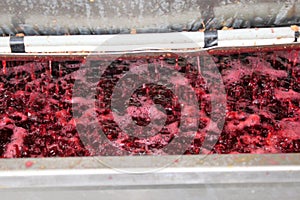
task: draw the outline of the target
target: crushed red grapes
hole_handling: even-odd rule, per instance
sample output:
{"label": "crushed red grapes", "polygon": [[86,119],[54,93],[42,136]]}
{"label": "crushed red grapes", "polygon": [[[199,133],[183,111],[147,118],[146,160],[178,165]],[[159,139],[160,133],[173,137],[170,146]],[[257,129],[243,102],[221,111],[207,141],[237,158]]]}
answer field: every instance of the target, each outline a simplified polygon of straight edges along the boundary
{"label": "crushed red grapes", "polygon": [[[75,81],[85,87],[90,87],[78,74],[87,74],[102,65],[106,68],[97,84],[95,111],[100,126],[107,139],[132,155],[138,155],[142,154],[153,155],[161,154],[160,150],[171,142],[177,133],[181,115],[180,105],[172,91],[163,85],[147,84],[135,90],[130,99],[127,111],[138,126],[145,126],[150,123],[149,108],[153,103],[159,104],[165,109],[166,121],[162,129],[156,134],[146,139],[130,136],[123,131],[115,121],[110,108],[111,99],[114,87],[120,78],[131,68],[135,66],[156,63],[162,66],[171,66],[189,80],[199,101],[199,127],[194,139],[184,154],[199,154],[203,153],[222,154],[232,154],[247,153],[256,154],[279,153],[295,153],[300,152],[300,63],[299,52],[295,50],[283,51],[257,52],[249,54],[245,53],[225,55],[213,55],[212,57],[223,79],[227,96],[225,123],[219,134],[207,134],[203,131],[212,119],[210,117],[211,107],[209,99],[210,94],[204,78],[198,73],[199,65],[199,58],[195,55],[188,58],[183,56],[177,58],[165,56],[132,58],[118,58],[107,66],[99,61],[93,63],[97,67],[82,68],[83,61],[49,60],[2,60],[0,71],[0,158],[42,157],[69,157],[78,156],[111,155],[112,149],[106,147],[101,141],[101,136],[85,122],[75,121],[73,116],[72,103],[77,100],[73,95],[73,88]],[[83,114],[89,114],[84,105],[85,99],[77,99],[79,103],[75,105],[82,109]],[[85,132],[85,138],[80,137],[77,129],[80,125]],[[154,116],[160,120],[164,113],[156,109]],[[84,144],[83,140],[92,142],[96,149]],[[211,140],[218,141],[204,144],[204,140]]]}

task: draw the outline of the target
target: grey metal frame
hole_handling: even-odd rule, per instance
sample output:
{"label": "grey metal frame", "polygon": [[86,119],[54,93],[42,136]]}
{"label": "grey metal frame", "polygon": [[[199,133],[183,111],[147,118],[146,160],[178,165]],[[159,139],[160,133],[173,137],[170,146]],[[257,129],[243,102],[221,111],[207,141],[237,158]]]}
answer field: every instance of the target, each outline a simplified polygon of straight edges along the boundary
{"label": "grey metal frame", "polygon": [[[132,196],[133,200],[139,197],[146,199],[168,199],[172,197],[176,199],[263,199],[278,199],[288,197],[292,199],[300,199],[300,154],[289,154],[257,155],[241,154],[239,155],[159,156],[155,157],[149,156],[125,157],[96,157],[72,158],[4,159],[0,160],[0,193],[5,199],[17,198],[16,194],[22,192],[24,199],[30,199],[33,195],[41,199],[64,199],[71,191],[75,199],[101,199],[105,197],[117,199],[127,199],[126,195]],[[166,161],[171,161],[168,166],[162,167]],[[106,165],[110,163],[113,167]]]}

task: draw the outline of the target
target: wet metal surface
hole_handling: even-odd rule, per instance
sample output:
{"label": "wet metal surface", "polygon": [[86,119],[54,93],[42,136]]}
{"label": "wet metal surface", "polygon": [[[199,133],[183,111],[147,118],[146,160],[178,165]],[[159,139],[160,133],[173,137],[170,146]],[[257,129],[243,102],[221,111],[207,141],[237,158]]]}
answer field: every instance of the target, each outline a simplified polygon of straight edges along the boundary
{"label": "wet metal surface", "polygon": [[0,2],[1,18],[0,31],[0,35],[14,35],[18,33],[22,33],[26,35],[55,35],[74,34],[78,35],[97,34],[113,34],[155,32],[192,31],[197,31],[201,29],[220,29],[224,27],[241,28],[275,26],[286,26],[295,24],[299,24],[300,16],[300,7],[299,0],[291,0],[287,1],[279,0],[261,0],[248,1],[240,0],[236,1],[220,0],[216,0],[212,1],[208,0],[165,0],[161,1],[153,0],[106,1],[102,0],[55,1],[29,0],[31,1],[13,1],[5,0]]}

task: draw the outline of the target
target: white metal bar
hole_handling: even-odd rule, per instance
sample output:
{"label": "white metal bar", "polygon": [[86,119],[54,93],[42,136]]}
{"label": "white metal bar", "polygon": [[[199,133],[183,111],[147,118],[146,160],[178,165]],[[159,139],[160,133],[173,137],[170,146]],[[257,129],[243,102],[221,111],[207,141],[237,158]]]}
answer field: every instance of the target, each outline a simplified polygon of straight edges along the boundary
{"label": "white metal bar", "polygon": [[9,53],[11,52],[10,43],[10,38],[8,37],[0,37],[0,53]]}
{"label": "white metal bar", "polygon": [[282,28],[270,28],[248,29],[226,30],[222,30],[218,31],[218,47],[233,47],[254,46],[274,45],[285,44],[289,44],[294,42],[295,38],[295,31],[290,27],[286,27]]}
{"label": "white metal bar", "polygon": [[138,50],[157,49],[175,49],[198,48],[202,48],[204,45],[204,33],[196,32],[191,33],[172,33],[150,34],[107,35],[90,35],[84,36],[80,35],[72,36],[34,36],[24,37],[25,52],[29,53],[50,52],[79,52],[108,51],[117,52]]}
{"label": "white metal bar", "polygon": [[[156,51],[168,50],[177,51],[187,51],[203,49],[205,45],[205,32],[183,32],[179,33],[164,33],[142,34],[101,35],[82,35],[60,36],[25,36],[24,39],[25,53],[67,53],[90,52],[125,53],[139,52]],[[291,44],[295,44],[295,29],[290,27],[284,27],[282,28],[271,28],[249,29],[223,30],[218,30],[217,46],[214,47],[246,47],[272,45]],[[0,53],[11,53],[9,42],[9,37],[0,37]]]}

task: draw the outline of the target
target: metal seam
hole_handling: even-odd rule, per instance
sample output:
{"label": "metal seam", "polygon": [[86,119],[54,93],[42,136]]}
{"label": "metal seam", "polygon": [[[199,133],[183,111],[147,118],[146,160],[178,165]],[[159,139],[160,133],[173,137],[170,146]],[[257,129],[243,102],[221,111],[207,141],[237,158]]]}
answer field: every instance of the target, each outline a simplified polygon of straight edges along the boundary
{"label": "metal seam", "polygon": [[11,36],[10,39],[10,44],[11,52],[14,53],[26,53],[25,50],[24,37],[22,36],[23,37],[15,36]]}
{"label": "metal seam", "polygon": [[208,48],[210,47],[217,46],[218,44],[218,31],[214,30],[216,31],[205,31],[204,34],[204,44],[205,42],[204,48]]}
{"label": "metal seam", "polygon": [[300,37],[300,32],[299,31],[295,31],[295,38],[294,42],[297,42],[299,37]]}

